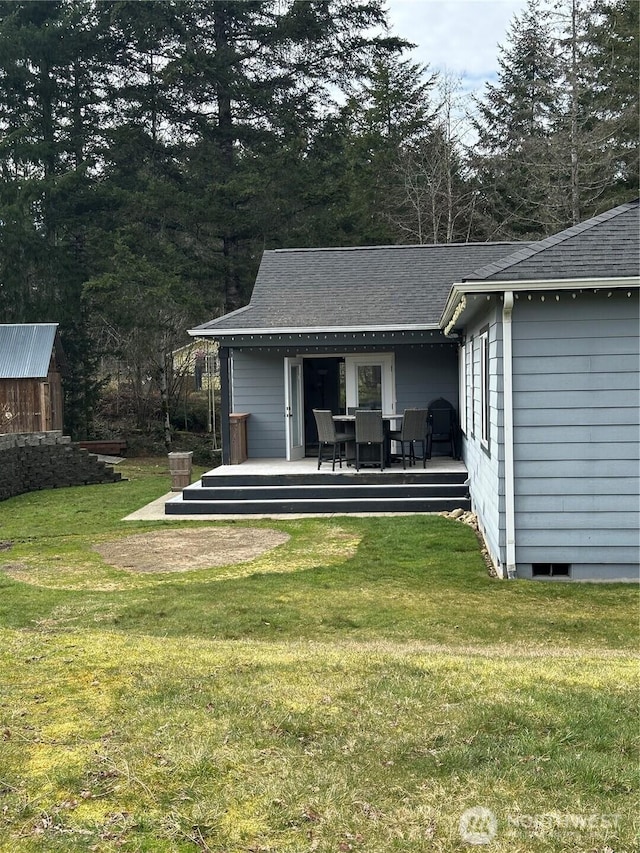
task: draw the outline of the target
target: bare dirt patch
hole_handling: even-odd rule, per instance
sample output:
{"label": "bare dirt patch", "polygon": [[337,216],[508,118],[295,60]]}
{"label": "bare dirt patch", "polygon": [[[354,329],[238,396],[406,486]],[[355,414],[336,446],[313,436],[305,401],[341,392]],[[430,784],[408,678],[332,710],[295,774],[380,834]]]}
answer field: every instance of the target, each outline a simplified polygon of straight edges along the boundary
{"label": "bare dirt patch", "polygon": [[288,541],[289,535],[275,530],[254,528],[217,527],[213,529],[185,529],[132,535],[93,546],[93,550],[99,553],[110,566],[134,572],[181,572],[246,562]]}

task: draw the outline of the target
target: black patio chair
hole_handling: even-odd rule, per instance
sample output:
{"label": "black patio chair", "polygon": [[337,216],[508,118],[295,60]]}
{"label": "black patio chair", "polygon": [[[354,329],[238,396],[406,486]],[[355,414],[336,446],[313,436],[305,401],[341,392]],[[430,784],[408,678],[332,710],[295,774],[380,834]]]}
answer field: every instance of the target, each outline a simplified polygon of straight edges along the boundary
{"label": "black patio chair", "polygon": [[401,429],[397,430],[391,430],[389,434],[390,440],[400,442],[403,466],[406,470],[407,449],[409,460],[409,466],[414,465],[416,460],[415,449],[416,442],[420,442],[424,468],[427,456],[427,421],[428,413],[427,409],[405,409]]}
{"label": "black patio chair", "polygon": [[[379,447],[379,463],[381,471],[384,470],[385,444],[384,428],[381,410],[365,410],[357,409],[355,413],[355,436],[356,468],[359,472],[361,461],[361,446],[372,448]],[[365,461],[373,462],[373,455]]]}
{"label": "black patio chair", "polygon": [[457,416],[454,406],[447,400],[439,397],[428,404],[427,439],[427,458],[431,458],[434,444],[448,444],[449,454],[455,459],[459,458],[459,440]]}
{"label": "black patio chair", "polygon": [[332,470],[335,471],[336,458],[341,469],[343,458],[346,462],[346,442],[353,439],[353,435],[345,432],[338,432],[332,417],[332,412],[328,410],[312,409],[316,422],[318,434],[318,471],[320,468],[322,461],[329,461],[329,459],[323,460],[323,450],[330,447],[332,450]]}

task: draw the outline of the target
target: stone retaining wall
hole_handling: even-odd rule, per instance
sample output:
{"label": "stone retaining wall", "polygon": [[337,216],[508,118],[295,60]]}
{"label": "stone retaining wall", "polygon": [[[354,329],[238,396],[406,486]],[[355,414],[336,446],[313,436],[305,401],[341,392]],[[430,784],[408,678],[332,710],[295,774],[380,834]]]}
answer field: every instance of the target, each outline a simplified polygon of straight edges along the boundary
{"label": "stone retaining wall", "polygon": [[76,485],[93,484],[119,481],[122,476],[95,455],[71,443],[70,437],[62,435],[60,431],[0,435],[0,500],[4,500],[19,494],[37,490]]}

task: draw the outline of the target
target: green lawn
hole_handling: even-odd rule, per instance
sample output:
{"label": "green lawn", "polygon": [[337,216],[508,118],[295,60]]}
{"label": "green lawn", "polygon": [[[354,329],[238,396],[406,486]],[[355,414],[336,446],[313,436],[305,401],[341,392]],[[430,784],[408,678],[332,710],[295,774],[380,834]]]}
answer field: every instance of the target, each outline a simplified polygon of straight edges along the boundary
{"label": "green lawn", "polygon": [[[443,517],[339,518],[235,523],[290,534],[287,542],[245,563],[163,574],[133,572],[109,566],[93,547],[134,533],[216,526],[201,522],[123,522],[121,518],[169,489],[165,461],[130,461],[121,466],[127,482],[28,494],[0,505],[0,851],[212,851],[216,853],[471,850],[480,839],[489,851],[623,853],[638,851],[638,665],[638,592],[632,585],[505,582],[489,578],[471,528]],[[471,808],[490,810],[467,822],[460,818]]]}

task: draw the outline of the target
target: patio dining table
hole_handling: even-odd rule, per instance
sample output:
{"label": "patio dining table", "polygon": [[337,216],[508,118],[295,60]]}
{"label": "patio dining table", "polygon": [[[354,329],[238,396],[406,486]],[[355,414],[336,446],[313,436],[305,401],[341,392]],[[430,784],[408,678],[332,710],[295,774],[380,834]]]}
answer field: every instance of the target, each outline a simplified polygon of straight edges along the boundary
{"label": "patio dining table", "polygon": [[[403,414],[387,413],[383,413],[382,416],[385,439],[385,465],[391,465],[391,442],[389,436],[392,421],[397,424],[401,424],[403,418]],[[333,421],[343,427],[345,432],[349,432],[353,431],[354,440],[355,442],[355,414],[339,414],[332,416]],[[347,462],[350,464],[355,460],[352,458],[348,458]]]}

